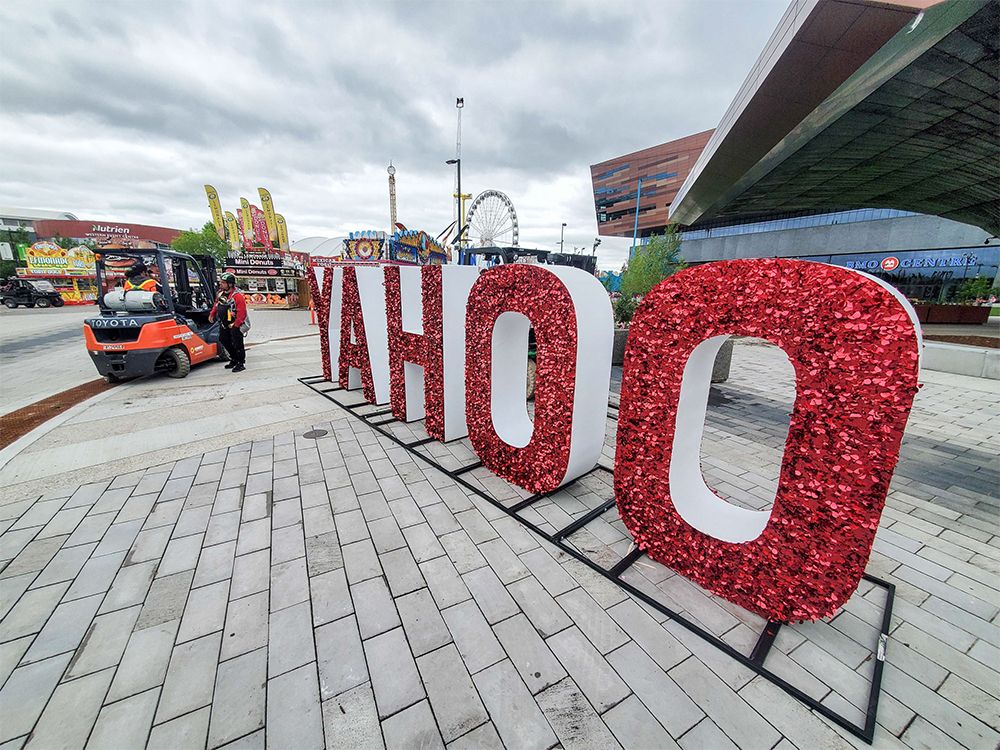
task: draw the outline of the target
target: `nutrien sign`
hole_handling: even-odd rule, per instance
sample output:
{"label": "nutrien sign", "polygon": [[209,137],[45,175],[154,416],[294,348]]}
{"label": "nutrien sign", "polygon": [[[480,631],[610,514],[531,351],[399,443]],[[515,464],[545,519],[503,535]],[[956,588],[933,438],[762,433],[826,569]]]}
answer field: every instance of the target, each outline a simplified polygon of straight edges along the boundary
{"label": "nutrien sign", "polygon": [[35,234],[41,238],[52,238],[59,237],[93,241],[97,245],[113,244],[129,247],[142,247],[144,242],[168,245],[180,234],[180,230],[161,227],[111,222],[100,222],[57,220],[39,220],[34,222]]}
{"label": "nutrien sign", "polygon": [[[658,285],[640,304],[630,330],[624,363],[615,463],[615,499],[621,516],[640,549],[718,595],[767,618],[780,621],[811,620],[830,615],[849,599],[865,570],[917,385],[920,339],[913,309],[894,289],[869,275],[844,268],[804,261],[773,259],[715,262],[684,271]],[[313,268],[310,275],[319,318],[324,376],[348,389],[361,389],[367,402],[390,405],[394,417],[406,421],[424,419],[427,433],[442,441],[468,437],[485,468],[532,493],[552,491],[595,468],[604,447],[614,322],[607,294],[596,278],[576,268],[509,264],[485,271],[463,266]],[[763,337],[783,348],[796,372],[796,396],[776,495],[771,511],[741,509],[716,496],[701,474],[700,453],[713,361],[728,335]],[[529,327],[534,329],[537,345],[534,415],[525,406],[525,365]]]}

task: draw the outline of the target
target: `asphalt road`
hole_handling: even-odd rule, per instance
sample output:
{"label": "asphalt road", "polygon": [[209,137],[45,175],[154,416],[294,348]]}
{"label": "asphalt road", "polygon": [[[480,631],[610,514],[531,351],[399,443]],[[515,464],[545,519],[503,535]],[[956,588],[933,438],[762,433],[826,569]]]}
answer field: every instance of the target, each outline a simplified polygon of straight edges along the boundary
{"label": "asphalt road", "polygon": [[82,330],[83,320],[98,311],[94,305],[39,309],[19,308],[15,310],[0,307],[0,413],[8,413],[46,397],[97,378],[97,373],[85,349]]}
{"label": "asphalt road", "polygon": [[[20,308],[13,310],[0,306],[0,414],[7,414],[42,399],[100,377],[85,349],[82,328],[84,320],[97,314],[98,307],[91,305],[56,308]],[[250,314],[252,329],[247,341],[252,344],[274,339],[317,333],[317,328],[308,324],[310,313],[306,310],[251,310]]]}

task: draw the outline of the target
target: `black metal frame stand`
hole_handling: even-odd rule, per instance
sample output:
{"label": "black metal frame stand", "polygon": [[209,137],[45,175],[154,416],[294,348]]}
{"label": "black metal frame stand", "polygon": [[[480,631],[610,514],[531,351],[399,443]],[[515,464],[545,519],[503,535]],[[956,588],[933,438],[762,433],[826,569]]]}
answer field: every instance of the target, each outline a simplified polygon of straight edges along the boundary
{"label": "black metal frame stand", "polygon": [[[886,590],[887,595],[878,642],[873,655],[875,660],[864,725],[860,726],[820,702],[766,667],[765,660],[783,623],[769,620],[748,657],[714,634],[656,600],[621,577],[645,552],[635,547],[613,567],[606,569],[564,541],[615,505],[614,499],[608,500],[558,531],[550,534],[519,515],[519,512],[545,497],[569,486],[572,482],[550,492],[536,494],[509,506],[503,504],[463,478],[464,474],[481,467],[483,462],[477,461],[457,469],[447,469],[430,456],[415,449],[436,440],[428,438],[406,443],[383,427],[400,420],[390,417],[391,408],[362,414],[359,409],[374,406],[365,401],[354,404],[343,404],[330,394],[346,390],[319,377],[298,378],[300,382],[342,408],[381,434],[519,522],[540,537],[617,585],[621,588],[709,643],[840,727],[869,744],[873,742],[885,657],[885,647],[889,632],[895,592],[895,584],[868,574],[863,575],[864,579]],[[608,412],[609,418],[617,421],[618,405],[608,404],[615,413]],[[611,473],[612,469],[599,465],[588,474],[598,471]],[[329,384],[335,387],[319,388],[319,384]]]}

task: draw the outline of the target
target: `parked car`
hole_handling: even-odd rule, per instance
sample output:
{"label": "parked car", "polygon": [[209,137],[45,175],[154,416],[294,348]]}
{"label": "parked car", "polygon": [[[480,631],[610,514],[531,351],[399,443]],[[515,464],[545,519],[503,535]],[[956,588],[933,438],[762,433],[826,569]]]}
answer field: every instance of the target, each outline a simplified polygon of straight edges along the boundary
{"label": "parked car", "polygon": [[30,308],[39,307],[60,307],[64,305],[64,300],[49,281],[14,278],[7,281],[0,289],[0,300],[7,308],[16,309],[20,304]]}

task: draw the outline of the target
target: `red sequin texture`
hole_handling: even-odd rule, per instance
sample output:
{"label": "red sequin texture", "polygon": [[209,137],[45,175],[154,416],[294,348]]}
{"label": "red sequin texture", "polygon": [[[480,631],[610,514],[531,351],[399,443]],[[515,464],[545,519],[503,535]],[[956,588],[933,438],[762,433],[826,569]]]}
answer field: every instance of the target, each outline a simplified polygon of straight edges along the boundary
{"label": "red sequin texture", "polygon": [[[469,438],[481,461],[493,473],[531,492],[546,492],[558,488],[565,476],[569,461],[577,350],[576,315],[570,294],[558,277],[541,267],[512,264],[492,268],[479,276],[470,293],[466,321],[466,410]],[[529,443],[521,449],[504,442],[495,431],[491,414],[492,343],[494,324],[501,314],[509,311],[523,314],[531,321],[536,339],[536,377],[533,430]]]}
{"label": "red sequin texture", "polygon": [[393,415],[401,421],[406,421],[406,397],[404,363],[408,362],[424,367],[424,386],[425,428],[429,435],[439,440],[444,440],[443,320],[442,315],[442,273],[440,265],[420,267],[423,335],[403,330],[400,285],[400,267],[388,266],[384,271],[390,375],[390,402]]}
{"label": "red sequin texture", "polygon": [[324,268],[322,289],[316,277],[317,270],[314,266],[310,268],[307,276],[316,319],[319,329],[322,368],[324,381],[332,381],[332,370],[330,360],[329,317],[332,289],[333,268]]}
{"label": "red sequin texture", "polygon": [[[376,399],[358,286],[355,268],[348,266],[343,269],[342,290],[341,336],[339,360],[339,382],[341,387],[345,389],[349,388],[349,368],[353,367],[360,370],[363,397],[371,403],[375,403]],[[352,326],[357,343],[351,343]]]}
{"label": "red sequin texture", "polygon": [[[764,617],[782,621],[806,621],[832,615],[854,592],[867,564],[917,384],[919,345],[913,325],[904,307],[881,284],[847,269],[793,259],[719,261],[685,271],[661,283],[643,300],[632,322],[625,355],[615,470],[615,492],[620,515],[642,550],[710,591]],[[796,395],[772,514],[760,537],[742,544],[722,541],[694,529],[681,518],[671,501],[668,477],[679,392],[685,364],[694,347],[707,338],[726,334],[763,337],[780,346],[792,362],[796,378]]]}

